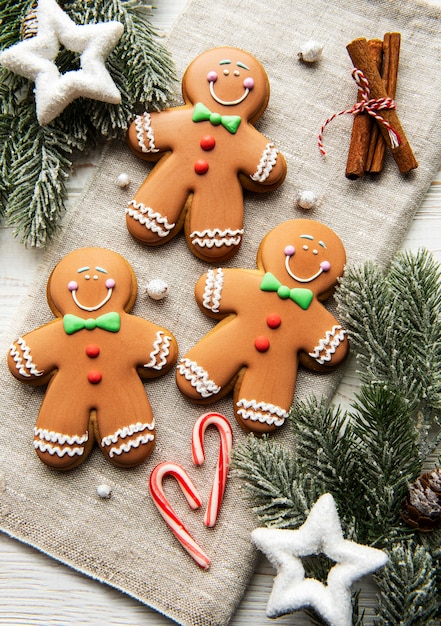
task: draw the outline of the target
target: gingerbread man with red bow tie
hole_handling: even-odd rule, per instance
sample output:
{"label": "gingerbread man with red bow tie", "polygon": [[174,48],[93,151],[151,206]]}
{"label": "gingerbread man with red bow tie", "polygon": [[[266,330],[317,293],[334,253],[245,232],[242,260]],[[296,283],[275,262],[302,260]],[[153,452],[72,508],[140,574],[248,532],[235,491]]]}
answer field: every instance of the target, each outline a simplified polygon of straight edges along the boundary
{"label": "gingerbread man with red bow tie", "polygon": [[286,164],[283,156],[270,141],[254,128],[253,124],[263,113],[269,100],[269,82],[264,68],[252,55],[236,48],[222,47],[204,52],[189,65],[183,77],[182,88],[185,105],[138,116],[128,130],[128,144],[136,155],[146,160],[159,162],[145,180],[126,210],[126,223],[131,234],[146,245],[156,246],[167,242],[183,228],[189,248],[198,257],[209,262],[225,261],[233,256],[241,244],[243,233],[243,188],[259,192],[274,190],[283,182],[286,174]]}
{"label": "gingerbread man with red bow tie", "polygon": [[151,407],[141,379],[153,378],[166,373],[177,360],[177,345],[174,336],[167,329],[129,313],[135,302],[137,290],[135,276],[129,263],[119,254],[103,248],[83,248],[71,252],[60,261],[50,275],[47,289],[48,303],[56,319],[18,338],[11,346],[8,357],[9,370],[18,380],[33,385],[48,384],[34,430],[34,448],[45,465],[61,470],[69,470],[84,461],[96,441],[107,459],[121,467],[137,466],[150,455],[155,444],[155,427]]}
{"label": "gingerbread man with red bow tie", "polygon": [[321,372],[330,371],[344,360],[348,351],[347,333],[322,302],[331,295],[338,278],[343,273],[345,262],[345,250],[339,237],[328,227],[312,220],[291,220],[281,224],[268,233],[260,245],[257,259],[258,271],[234,268],[210,270],[199,279],[195,289],[196,300],[201,310],[209,316],[222,321],[204,337],[178,362],[177,383],[182,393],[190,399],[201,404],[214,402],[232,390],[235,415],[240,426],[247,432],[265,433],[276,430],[282,426],[288,416],[293,399],[299,362],[307,368]]}

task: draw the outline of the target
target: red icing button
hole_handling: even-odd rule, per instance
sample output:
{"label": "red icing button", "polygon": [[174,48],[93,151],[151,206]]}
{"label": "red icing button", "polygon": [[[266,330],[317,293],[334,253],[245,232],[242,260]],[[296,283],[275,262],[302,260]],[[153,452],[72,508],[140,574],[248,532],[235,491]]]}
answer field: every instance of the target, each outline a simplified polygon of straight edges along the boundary
{"label": "red icing button", "polygon": [[101,382],[102,378],[102,375],[100,371],[96,370],[90,370],[88,373],[87,377],[89,382],[93,384],[97,384]]}
{"label": "red icing button", "polygon": [[267,317],[266,321],[269,328],[274,329],[278,328],[281,324],[281,317],[277,314],[271,314]]}
{"label": "red icing button", "polygon": [[85,349],[87,356],[91,358],[96,358],[100,353],[100,347],[94,344],[91,344],[85,347],[87,348]]}
{"label": "red icing button", "polygon": [[270,345],[270,343],[269,339],[265,336],[259,336],[255,338],[254,344],[256,349],[260,352],[265,352],[269,349]]}
{"label": "red icing button", "polygon": [[196,161],[194,165],[194,169],[197,174],[201,175],[205,174],[208,170],[209,166],[208,162],[202,159]]}
{"label": "red icing button", "polygon": [[216,141],[214,137],[210,135],[207,135],[201,138],[200,144],[201,148],[205,151],[210,151],[215,147]]}

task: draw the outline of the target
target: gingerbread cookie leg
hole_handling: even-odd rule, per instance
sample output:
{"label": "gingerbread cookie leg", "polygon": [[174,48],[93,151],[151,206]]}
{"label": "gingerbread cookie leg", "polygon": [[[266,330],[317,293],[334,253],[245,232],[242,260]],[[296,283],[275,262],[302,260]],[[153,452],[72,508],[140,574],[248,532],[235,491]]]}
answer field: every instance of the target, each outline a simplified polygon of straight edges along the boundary
{"label": "gingerbread cookie leg", "polygon": [[68,470],[74,468],[84,460],[92,449],[94,441],[94,433],[90,431],[89,426],[90,411],[83,403],[72,401],[72,394],[47,393],[43,401],[34,430],[34,447],[40,460],[48,466],[60,470]]}
{"label": "gingerbread cookie leg", "polygon": [[229,198],[233,198],[233,203],[237,210],[231,212],[225,204],[225,197],[221,194],[216,195],[208,184],[200,189],[193,197],[190,210],[187,214],[185,229],[187,242],[194,255],[208,262],[223,262],[231,258],[237,251],[241,244],[243,235],[243,194],[241,186],[237,179],[225,181],[229,194]]}
{"label": "gingerbread cookie leg", "polygon": [[139,380],[133,379],[130,388],[130,398],[126,397],[126,392],[122,391],[113,395],[106,401],[101,402],[96,412],[96,438],[103,453],[113,464],[123,467],[131,467],[141,464],[151,453],[155,445],[155,427],[151,407],[142,384]]}
{"label": "gingerbread cookie leg", "polygon": [[126,224],[129,231],[135,238],[147,245],[160,245],[168,241],[178,233],[182,228],[185,215],[185,206],[189,195],[189,191],[186,185],[179,181],[179,176],[182,177],[182,173],[176,171],[175,158],[171,156],[164,159],[161,169],[154,170],[146,179],[126,209]]}

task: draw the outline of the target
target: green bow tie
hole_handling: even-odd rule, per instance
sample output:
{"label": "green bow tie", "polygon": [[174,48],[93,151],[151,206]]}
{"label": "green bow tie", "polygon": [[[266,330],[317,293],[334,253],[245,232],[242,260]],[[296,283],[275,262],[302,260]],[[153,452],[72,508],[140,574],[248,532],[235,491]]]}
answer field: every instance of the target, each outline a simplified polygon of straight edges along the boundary
{"label": "green bow tie", "polygon": [[192,117],[192,121],[196,122],[209,121],[212,125],[216,126],[220,124],[231,134],[235,134],[241,122],[241,116],[223,116],[220,114],[211,112],[203,103],[197,103],[194,108]]}
{"label": "green bow tie", "polygon": [[311,290],[304,288],[290,288],[281,284],[279,280],[271,273],[267,272],[263,277],[260,286],[260,290],[268,292],[276,292],[281,299],[285,299],[289,298],[304,310],[308,310],[313,298],[313,293]]}
{"label": "green bow tie", "polygon": [[71,314],[66,314],[63,319],[63,323],[66,334],[70,335],[82,329],[92,330],[98,328],[111,332],[118,332],[120,328],[120,315],[116,312],[110,312],[100,316],[96,319],[92,318],[84,319]]}

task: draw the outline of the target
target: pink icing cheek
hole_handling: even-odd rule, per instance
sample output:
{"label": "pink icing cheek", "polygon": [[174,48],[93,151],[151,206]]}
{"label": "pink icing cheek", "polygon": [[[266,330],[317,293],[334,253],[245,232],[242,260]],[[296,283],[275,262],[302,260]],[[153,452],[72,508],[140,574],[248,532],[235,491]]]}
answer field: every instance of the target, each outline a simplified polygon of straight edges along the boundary
{"label": "pink icing cheek", "polygon": [[72,292],[72,291],[76,291],[78,288],[78,283],[75,281],[69,281],[68,285],[67,286],[68,290]]}
{"label": "pink icing cheek", "polygon": [[253,89],[255,82],[254,84],[254,80],[252,77],[248,77],[243,81],[243,85],[245,88],[250,90]]}
{"label": "pink icing cheek", "polygon": [[209,71],[207,75],[207,79],[209,83],[216,82],[218,78],[218,77],[217,73],[214,71]]}
{"label": "pink icing cheek", "polygon": [[105,284],[108,289],[111,289],[115,287],[115,280],[111,278],[107,279]]}
{"label": "pink icing cheek", "polygon": [[290,257],[294,255],[295,254],[295,250],[294,246],[290,245],[289,245],[285,247],[284,252],[285,255]]}
{"label": "pink icing cheek", "polygon": [[324,262],[320,263],[320,268],[321,268],[323,272],[327,272],[331,269],[331,265],[329,261],[322,261]]}

